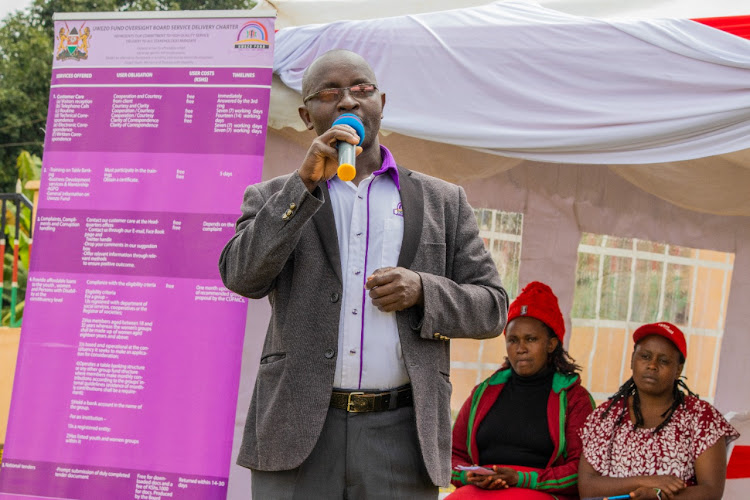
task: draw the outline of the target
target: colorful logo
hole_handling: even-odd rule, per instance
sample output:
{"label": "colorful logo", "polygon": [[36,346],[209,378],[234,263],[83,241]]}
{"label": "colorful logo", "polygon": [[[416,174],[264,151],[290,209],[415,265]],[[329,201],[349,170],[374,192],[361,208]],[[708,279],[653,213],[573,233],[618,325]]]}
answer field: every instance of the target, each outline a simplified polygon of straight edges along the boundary
{"label": "colorful logo", "polygon": [[249,21],[242,26],[238,32],[237,39],[234,43],[234,47],[243,49],[252,48],[269,48],[270,44],[267,28],[258,22],[256,21]]}
{"label": "colorful logo", "polygon": [[66,23],[65,27],[61,28],[56,38],[58,41],[56,52],[56,60],[67,60],[72,59],[77,61],[87,59],[89,51],[90,41],[92,37],[90,27],[85,27],[85,21],[79,28],[73,27],[71,30]]}
{"label": "colorful logo", "polygon": [[393,214],[397,216],[403,217],[403,211],[402,204],[403,203],[399,202],[396,207],[397,208],[393,209]]}

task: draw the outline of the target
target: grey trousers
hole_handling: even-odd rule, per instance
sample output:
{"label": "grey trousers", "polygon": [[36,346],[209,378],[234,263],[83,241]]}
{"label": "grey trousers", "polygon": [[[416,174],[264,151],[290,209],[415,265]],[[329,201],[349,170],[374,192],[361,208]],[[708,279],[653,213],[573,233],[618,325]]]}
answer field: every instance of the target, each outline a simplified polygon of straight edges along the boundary
{"label": "grey trousers", "polygon": [[366,413],[351,413],[338,409],[329,409],[321,435],[310,456],[295,470],[272,472],[252,470],[252,500],[357,500],[380,499],[436,500],[439,488],[432,484],[424,465],[417,437],[414,410],[411,406],[394,410]]}

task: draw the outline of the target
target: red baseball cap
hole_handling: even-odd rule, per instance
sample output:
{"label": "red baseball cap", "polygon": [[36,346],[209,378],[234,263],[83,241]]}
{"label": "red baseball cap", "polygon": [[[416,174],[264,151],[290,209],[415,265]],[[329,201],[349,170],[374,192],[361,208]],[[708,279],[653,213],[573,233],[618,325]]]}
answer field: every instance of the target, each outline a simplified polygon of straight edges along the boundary
{"label": "red baseball cap", "polygon": [[660,322],[656,323],[646,324],[635,330],[633,337],[634,343],[638,343],[643,338],[649,335],[658,335],[663,337],[672,342],[685,358],[687,358],[687,347],[685,337],[682,331],[676,326],[668,322]]}

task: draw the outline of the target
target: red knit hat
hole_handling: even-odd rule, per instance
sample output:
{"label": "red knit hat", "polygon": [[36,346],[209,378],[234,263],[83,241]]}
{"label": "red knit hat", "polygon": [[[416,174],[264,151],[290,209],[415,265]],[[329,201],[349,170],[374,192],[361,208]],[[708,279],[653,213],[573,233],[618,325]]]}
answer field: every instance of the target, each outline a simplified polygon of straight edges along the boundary
{"label": "red knit hat", "polygon": [[511,304],[509,308],[508,317],[508,324],[513,319],[520,316],[532,317],[541,321],[551,329],[562,343],[565,333],[565,329],[564,320],[558,304],[558,300],[549,286],[538,281],[534,281],[525,286],[523,290]]}
{"label": "red knit hat", "polygon": [[638,343],[643,338],[649,335],[658,335],[663,337],[672,342],[681,353],[686,360],[687,356],[687,349],[685,337],[682,331],[676,326],[667,322],[646,324],[636,329],[633,335],[634,343]]}

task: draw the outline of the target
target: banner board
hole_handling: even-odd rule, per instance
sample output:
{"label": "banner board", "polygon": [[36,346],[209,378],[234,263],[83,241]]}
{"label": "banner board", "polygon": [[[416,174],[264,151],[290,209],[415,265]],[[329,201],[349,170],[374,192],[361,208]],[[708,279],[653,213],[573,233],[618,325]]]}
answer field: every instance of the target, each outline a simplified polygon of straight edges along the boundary
{"label": "banner board", "polygon": [[55,46],[40,196],[10,417],[0,477],[0,498],[121,499],[226,499],[247,301],[223,288],[217,266],[221,249],[232,235],[244,187],[261,179],[272,71],[274,18],[254,17],[250,11],[64,14],[55,15]]}

